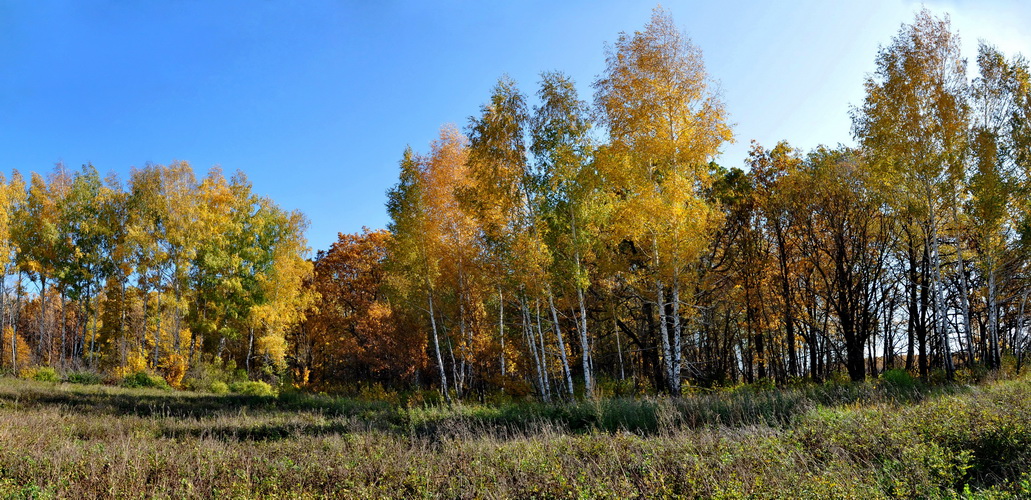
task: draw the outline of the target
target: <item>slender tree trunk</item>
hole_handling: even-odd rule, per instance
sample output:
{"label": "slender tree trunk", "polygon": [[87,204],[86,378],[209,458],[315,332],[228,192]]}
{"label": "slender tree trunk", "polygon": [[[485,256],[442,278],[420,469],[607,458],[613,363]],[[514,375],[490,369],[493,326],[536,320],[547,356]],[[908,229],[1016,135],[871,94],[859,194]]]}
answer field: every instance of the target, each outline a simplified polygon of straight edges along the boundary
{"label": "slender tree trunk", "polygon": [[574,284],[576,289],[580,316],[580,320],[577,325],[582,349],[582,359],[585,387],[585,396],[593,397],[594,393],[594,384],[592,378],[592,369],[590,357],[590,350],[588,337],[587,316],[584,294],[584,290],[579,281],[582,270],[580,253],[579,250],[576,217],[570,205],[570,213],[571,229],[573,238],[574,258],[574,262],[576,274],[576,279]]}
{"label": "slender tree trunk", "polygon": [[499,287],[498,291],[499,305],[499,335],[501,351],[500,356],[500,368],[502,377],[506,376],[505,338],[504,331],[504,301],[501,288]]}
{"label": "slender tree trunk", "polygon": [[988,291],[987,296],[989,331],[989,355],[991,368],[998,369],[1001,365],[1001,358],[999,336],[996,272],[993,264],[990,264],[988,275]]}
{"label": "slender tree trunk", "polygon": [[462,399],[461,388],[459,384],[458,365],[454,353],[454,348],[451,335],[446,336],[448,354],[451,360],[452,378],[453,387],[454,389],[456,398]]}
{"label": "slender tree trunk", "polygon": [[[541,316],[540,299],[535,297],[535,307],[536,329],[537,339],[539,343],[539,350],[540,354],[544,385],[547,393],[547,400],[551,400],[551,385],[547,357],[547,347],[543,331]],[[531,334],[533,333],[531,325]]]}
{"label": "slender tree trunk", "polygon": [[[254,339],[254,335],[253,326],[249,326],[249,330],[248,349],[245,362],[245,367],[249,378],[251,375],[251,360],[253,352]],[[155,367],[157,359],[155,355]]]}
{"label": "slender tree trunk", "polygon": [[[147,325],[148,315],[149,295],[148,286],[141,284],[142,304],[143,308],[142,313],[142,326],[139,337],[140,347],[140,354],[146,363],[147,355],[147,350],[145,344],[147,340],[147,335],[148,323]],[[156,369],[156,364],[151,366]]]}
{"label": "slender tree trunk", "polygon": [[613,314],[613,330],[616,338],[618,359],[619,363],[620,371],[620,381],[626,380],[625,373],[623,353],[621,345],[621,338],[618,327],[615,323],[615,317]]}
{"label": "slender tree trunk", "polygon": [[431,322],[431,328],[437,364],[439,369],[439,374],[441,381],[441,390],[447,402],[450,403],[451,401],[447,384],[447,378],[445,369],[443,364],[435,315],[432,291],[427,291],[428,298],[429,314]]}
{"label": "slender tree trunk", "polygon": [[655,342],[658,335],[658,328],[656,322],[656,314],[653,314],[654,302],[641,299],[641,306],[643,319],[642,332],[642,367],[651,379],[652,387],[657,391],[662,391],[665,387],[665,372],[660,357],[660,352]]}
{"label": "slender tree trunk", "polygon": [[929,215],[930,224],[928,233],[932,254],[931,259],[933,282],[933,302],[935,310],[935,323],[936,336],[941,345],[943,360],[947,376],[951,380],[954,374],[954,368],[952,360],[950,343],[948,336],[948,329],[945,314],[943,282],[941,272],[940,251],[937,234],[937,223],[933,207],[933,203],[929,203],[930,210]]}
{"label": "slender tree trunk", "polygon": [[545,368],[541,357],[543,353],[539,351],[533,324],[529,310],[525,300],[520,300],[520,307],[523,319],[523,326],[524,336],[530,351],[531,357],[534,362],[536,377],[536,384],[541,397],[546,402],[550,402],[550,396],[545,377]]}
{"label": "slender tree trunk", "polygon": [[671,380],[671,389],[674,395],[681,396],[681,364],[682,348],[681,344],[682,334],[682,328],[679,310],[680,301],[679,288],[679,278],[675,275],[672,287],[672,311],[673,333],[673,344],[671,347],[673,359],[671,373],[673,377]]}
{"label": "slender tree trunk", "polygon": [[[972,366],[975,361],[969,304],[967,275],[965,267],[965,261],[963,257],[962,240],[958,234],[956,240],[956,249],[960,282],[960,288],[959,292],[960,302],[966,346],[967,365]],[[959,221],[958,213],[954,204],[953,209],[954,215],[957,225]]]}
{"label": "slender tree trunk", "polygon": [[548,295],[549,306],[552,318],[553,326],[557,338],[563,370],[566,380],[567,391],[570,398],[574,398],[574,387],[570,369],[568,363],[567,354],[557,314],[557,310],[555,307],[552,293],[549,290]]}
{"label": "slender tree trunk", "polygon": [[7,268],[3,268],[3,276],[0,276],[0,366],[2,366],[2,362],[4,355],[4,351],[6,347],[6,328],[7,324],[6,317],[7,310],[6,299],[7,295],[6,290],[6,284]]}
{"label": "slender tree trunk", "polygon": [[929,262],[929,257],[925,251],[925,265],[921,277],[919,303],[919,310],[915,322],[918,346],[918,368],[920,377],[926,380],[929,375],[929,368],[928,333],[930,298],[931,292],[927,282]]}
{"label": "slender tree trunk", "polygon": [[463,388],[467,387],[466,382],[467,359],[470,357],[467,351],[470,345],[466,324],[464,303],[461,292],[458,294],[459,310],[459,328],[460,338],[463,343],[460,347],[461,361],[457,373],[455,377],[456,393],[461,394]]}
{"label": "slender tree trunk", "polygon": [[659,316],[659,333],[663,351],[663,362],[667,393],[673,393],[674,387],[673,361],[667,324],[666,305],[664,285],[661,280],[656,280],[656,306]]}
{"label": "slender tree trunk", "polygon": [[810,328],[809,338],[806,339],[809,349],[809,365],[810,378],[815,382],[821,382],[821,377],[819,371],[819,353],[817,333]]}
{"label": "slender tree trunk", "polygon": [[61,327],[60,348],[60,358],[59,363],[62,368],[64,368],[66,361],[66,336],[67,338],[66,330],[67,316],[66,318],[65,297],[64,290],[62,289],[59,296],[60,298],[61,322],[60,329]]}
{"label": "slender tree trunk", "polygon": [[583,290],[578,285],[577,290],[577,294],[579,306],[580,320],[578,323],[578,327],[582,349],[582,358],[585,386],[585,396],[593,397],[594,393],[594,384],[592,374],[592,369],[590,359],[590,348],[587,329],[587,315]]}
{"label": "slender tree trunk", "polygon": [[[181,285],[178,278],[173,278],[173,287],[175,291],[174,317],[175,321],[173,336],[174,347],[176,354],[181,354],[181,318],[180,303],[182,299]],[[177,267],[176,276],[178,276],[179,271]]]}
{"label": "slender tree trunk", "polygon": [[125,367],[127,364],[127,349],[126,342],[125,321],[126,303],[125,305],[126,291],[126,287],[123,279],[120,284],[121,305],[120,310],[119,333],[121,363],[120,367]]}
{"label": "slender tree trunk", "polygon": [[96,354],[96,347],[97,327],[99,312],[99,307],[97,307],[96,302],[91,295],[87,302],[87,310],[91,315],[91,326],[89,350],[89,365],[91,368],[95,368]]}
{"label": "slender tree trunk", "polygon": [[895,330],[893,327],[896,304],[896,296],[893,296],[886,308],[883,324],[884,339],[883,346],[883,370],[894,369],[895,357]]}
{"label": "slender tree trunk", "polygon": [[788,361],[788,375],[794,377],[798,376],[798,361],[797,357],[793,308],[787,253],[787,244],[783,234],[784,230],[779,221],[775,221],[774,228],[779,250],[778,254],[781,274],[781,288],[784,304],[784,312],[785,332],[787,337]]}
{"label": "slender tree trunk", "polygon": [[[156,327],[154,335],[153,364],[157,368],[160,363],[160,345],[162,340],[161,329],[161,318],[162,314],[161,307],[161,299],[162,295],[161,288],[161,280],[159,280],[157,291],[157,299],[155,315],[156,317]],[[251,327],[251,343],[253,346],[253,327]],[[248,374],[250,371],[248,367]]]}
{"label": "slender tree trunk", "polygon": [[1016,360],[1015,372],[1019,375],[1025,353],[1026,340],[1024,338],[1024,315],[1026,302],[1027,302],[1028,291],[1026,288],[1022,296],[1022,297],[1017,320],[1017,326],[1016,341],[1014,344],[1013,348],[1015,352]]}
{"label": "slender tree trunk", "polygon": [[12,368],[17,374],[17,341],[19,334],[19,328],[21,312],[21,304],[23,292],[22,285],[24,277],[23,271],[19,270],[18,275],[18,281],[16,285],[16,299],[14,319],[14,327],[11,341],[12,343],[12,352],[11,356],[12,360]]}
{"label": "slender tree trunk", "polygon": [[42,348],[46,349],[47,365],[52,365],[51,353],[52,355],[52,343],[46,334],[45,321],[46,304],[45,300],[46,296],[46,278],[41,275],[40,298],[39,329],[39,345],[37,349],[39,355],[42,357]]}

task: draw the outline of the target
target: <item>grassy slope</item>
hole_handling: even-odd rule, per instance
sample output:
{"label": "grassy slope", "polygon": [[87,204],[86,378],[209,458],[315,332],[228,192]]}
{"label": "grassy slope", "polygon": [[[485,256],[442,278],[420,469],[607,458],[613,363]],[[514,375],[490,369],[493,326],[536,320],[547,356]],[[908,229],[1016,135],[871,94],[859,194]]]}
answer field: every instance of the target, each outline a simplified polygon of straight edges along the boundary
{"label": "grassy slope", "polygon": [[365,497],[615,497],[654,496],[850,498],[977,496],[984,497],[1031,496],[1031,381],[1004,381],[977,387],[955,386],[929,392],[918,388],[847,385],[763,392],[743,391],[691,397],[675,403],[667,400],[610,400],[597,403],[406,409],[382,404],[295,395],[267,398],[210,395],[35,382],[5,378],[0,379],[0,497],[267,497],[330,496]]}

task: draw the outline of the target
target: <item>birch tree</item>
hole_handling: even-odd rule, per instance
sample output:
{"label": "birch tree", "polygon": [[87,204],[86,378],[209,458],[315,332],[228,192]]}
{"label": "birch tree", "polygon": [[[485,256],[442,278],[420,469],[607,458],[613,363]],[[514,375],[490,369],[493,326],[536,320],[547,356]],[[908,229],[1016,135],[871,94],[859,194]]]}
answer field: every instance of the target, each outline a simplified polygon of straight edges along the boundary
{"label": "birch tree", "polygon": [[919,12],[912,24],[903,25],[891,44],[881,48],[876,59],[877,69],[865,82],[866,95],[863,104],[853,111],[853,133],[864,149],[869,152],[874,168],[881,172],[884,188],[896,190],[896,201],[918,220],[923,228],[930,259],[936,338],[940,358],[950,377],[954,369],[947,325],[942,263],[939,241],[942,237],[943,218],[947,217],[956,201],[957,189],[963,178],[967,133],[968,110],[965,60],[960,55],[958,36],[952,33],[949,18],[937,19],[925,8]]}
{"label": "birch tree", "polygon": [[615,233],[632,242],[648,256],[654,300],[659,316],[659,326],[668,390],[679,395],[681,375],[682,303],[687,270],[705,248],[706,236],[714,224],[717,214],[701,195],[710,182],[708,163],[732,136],[724,105],[706,73],[701,52],[674,24],[669,14],[657,8],[643,31],[621,35],[607,54],[605,71],[595,83],[595,104],[609,135],[613,156],[620,158],[607,169],[620,196],[613,209]]}

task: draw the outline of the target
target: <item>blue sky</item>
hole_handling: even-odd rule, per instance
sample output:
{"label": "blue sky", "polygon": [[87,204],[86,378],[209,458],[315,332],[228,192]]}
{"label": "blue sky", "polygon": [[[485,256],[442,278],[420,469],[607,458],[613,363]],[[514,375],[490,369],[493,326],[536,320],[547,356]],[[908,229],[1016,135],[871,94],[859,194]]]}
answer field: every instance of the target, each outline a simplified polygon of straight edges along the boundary
{"label": "blue sky", "polygon": [[[327,248],[339,233],[386,226],[385,191],[396,181],[397,163],[406,145],[424,152],[444,122],[465,126],[500,75],[507,73],[532,95],[541,71],[562,70],[576,79],[583,98],[590,99],[590,84],[603,68],[606,43],[644,26],[655,3],[642,1],[304,1],[28,1],[0,0],[0,171],[47,172],[60,161],[73,168],[91,161],[99,170],[126,176],[131,166],[186,160],[201,175],[214,165],[246,172],[258,193],[272,197],[282,208],[302,210],[312,222],[307,236],[313,249]],[[848,108],[861,102],[863,76],[873,70],[875,54],[922,5],[911,1],[670,1],[663,4],[702,51],[711,77],[719,82],[738,141],[726,147],[720,163],[741,167],[752,138],[769,147],[782,138],[805,150],[820,144],[850,143]],[[978,38],[985,38],[1007,53],[1031,54],[1031,7],[1018,0],[924,2],[934,13],[949,13],[964,42],[964,55],[973,62]]]}

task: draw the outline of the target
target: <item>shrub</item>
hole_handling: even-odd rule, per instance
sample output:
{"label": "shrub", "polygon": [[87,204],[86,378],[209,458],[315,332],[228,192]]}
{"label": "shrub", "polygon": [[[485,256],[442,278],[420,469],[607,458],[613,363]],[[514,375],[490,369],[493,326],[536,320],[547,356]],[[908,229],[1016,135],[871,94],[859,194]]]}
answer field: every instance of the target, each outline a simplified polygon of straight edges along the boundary
{"label": "shrub", "polygon": [[219,381],[215,381],[210,384],[209,389],[212,393],[219,394],[226,394],[230,392],[229,386],[225,382]]}
{"label": "shrub", "polygon": [[42,382],[59,382],[60,378],[53,367],[32,367],[21,370],[20,377]]}
{"label": "shrub", "polygon": [[603,398],[608,397],[632,397],[640,394],[633,378],[626,378],[621,380],[601,377],[598,377],[596,387],[596,395]]}
{"label": "shrub", "polygon": [[144,371],[140,371],[128,376],[123,379],[122,384],[123,387],[132,388],[156,388],[170,390],[171,388],[165,380],[159,376],[150,374]]}
{"label": "shrub", "polygon": [[114,367],[113,374],[115,378],[125,378],[137,373],[147,370],[148,357],[144,352],[137,350],[131,350],[126,356],[125,364],[120,366]]}
{"label": "shrub", "polygon": [[261,381],[245,381],[243,382],[235,382],[229,385],[229,388],[232,392],[244,395],[257,396],[276,396],[276,391],[268,383]]}
{"label": "shrub", "polygon": [[916,379],[909,374],[905,369],[892,369],[884,372],[881,377],[884,382],[888,387],[898,389],[914,389],[917,383]]}
{"label": "shrub", "polygon": [[67,383],[90,385],[97,385],[103,382],[102,376],[92,372],[72,372],[66,378]]}
{"label": "shrub", "polygon": [[421,390],[415,391],[409,395],[407,402],[407,407],[435,406],[443,403],[443,398],[440,392],[432,389],[425,389]]}
{"label": "shrub", "polygon": [[188,364],[181,384],[184,388],[196,391],[209,391],[214,392],[212,388],[217,381],[227,386],[235,382],[243,382],[248,379],[244,370],[237,370],[235,362],[231,360],[225,362],[218,356],[211,358],[203,358]]}
{"label": "shrub", "polygon": [[186,357],[180,354],[169,353],[162,359],[161,366],[161,372],[167,382],[173,387],[178,389],[182,387],[182,383],[188,365]]}
{"label": "shrub", "polygon": [[360,401],[369,402],[386,402],[392,404],[399,404],[399,399],[397,394],[386,390],[379,382],[369,385],[362,385],[359,391],[358,398]]}

